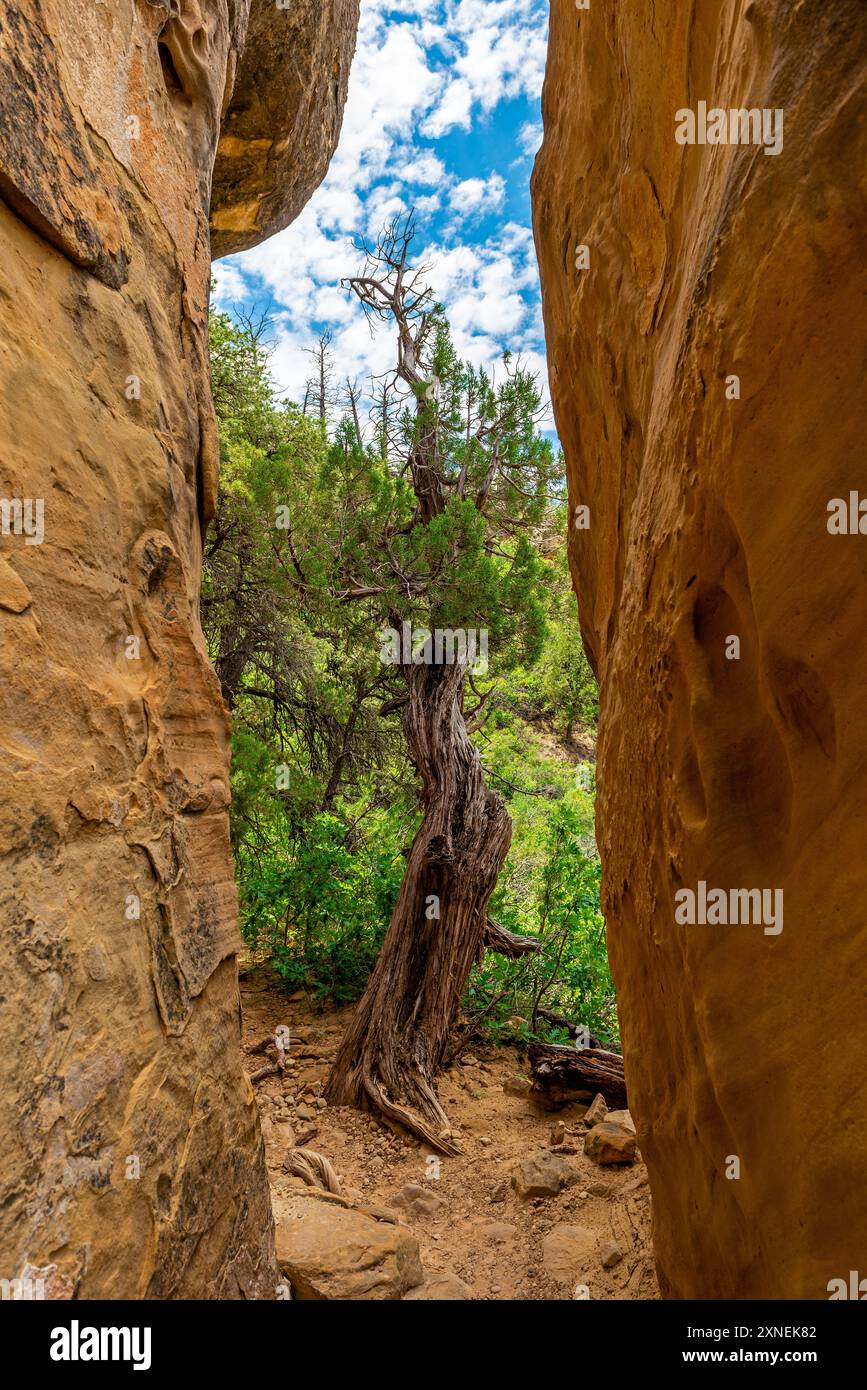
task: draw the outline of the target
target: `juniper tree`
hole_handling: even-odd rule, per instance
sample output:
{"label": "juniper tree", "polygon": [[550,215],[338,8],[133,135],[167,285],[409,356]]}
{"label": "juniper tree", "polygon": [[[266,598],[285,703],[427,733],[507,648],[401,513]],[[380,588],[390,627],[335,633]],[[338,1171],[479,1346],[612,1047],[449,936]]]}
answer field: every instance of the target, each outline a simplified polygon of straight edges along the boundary
{"label": "juniper tree", "polygon": [[[529,537],[544,515],[560,466],[538,427],[543,408],[536,378],[507,353],[497,375],[459,360],[443,310],[427,282],[428,267],[412,267],[413,218],[390,223],[372,246],[363,245],[364,264],[344,285],[359,301],[373,328],[396,332],[396,366],[378,385],[379,409],[376,443],[362,446],[354,421],[341,426],[320,483],[316,555],[329,600],[355,612],[353,627],[398,659],[385,667],[394,690],[381,706],[382,717],[400,715],[410,758],[420,781],[421,823],[408,852],[404,877],[381,953],[334,1063],[326,1091],[332,1102],[368,1105],[446,1153],[456,1148],[434,1086],[468,973],[486,946],[513,955],[534,948],[534,942],[510,936],[488,919],[488,903],[510,843],[511,823],[503,799],[488,786],[472,735],[495,688],[497,668],[536,657],[544,632],[540,591],[544,570]],[[454,633],[486,633],[490,670],[473,670],[472,644],[456,642]],[[384,638],[414,632],[410,647]]]}

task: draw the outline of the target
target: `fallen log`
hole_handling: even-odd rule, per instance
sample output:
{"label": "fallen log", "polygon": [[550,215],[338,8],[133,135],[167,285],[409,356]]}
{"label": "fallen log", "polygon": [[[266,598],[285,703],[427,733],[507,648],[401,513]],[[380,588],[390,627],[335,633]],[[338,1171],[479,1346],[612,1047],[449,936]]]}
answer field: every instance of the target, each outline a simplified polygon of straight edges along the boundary
{"label": "fallen log", "polygon": [[489,917],[484,930],[482,944],[483,948],[510,958],[515,958],[540,951],[543,943],[538,938],[524,936],[509,932],[493,919]]}
{"label": "fallen log", "polygon": [[269,1063],[249,1074],[250,1083],[254,1085],[272,1075],[280,1074],[281,1069],[276,1062]]}
{"label": "fallen log", "polygon": [[536,1017],[540,1018],[566,1030],[574,1040],[580,1035],[585,1037],[585,1045],[590,1048],[597,1049],[602,1049],[602,1042],[587,1029],[585,1025],[577,1023],[554,1011],[539,1006],[536,1010]]}
{"label": "fallen log", "polygon": [[581,1049],[548,1044],[532,1043],[528,1050],[533,1079],[533,1092],[554,1110],[576,1099],[591,1098],[600,1091],[611,1108],[626,1108],[628,1103],[622,1055],[596,1048]]}

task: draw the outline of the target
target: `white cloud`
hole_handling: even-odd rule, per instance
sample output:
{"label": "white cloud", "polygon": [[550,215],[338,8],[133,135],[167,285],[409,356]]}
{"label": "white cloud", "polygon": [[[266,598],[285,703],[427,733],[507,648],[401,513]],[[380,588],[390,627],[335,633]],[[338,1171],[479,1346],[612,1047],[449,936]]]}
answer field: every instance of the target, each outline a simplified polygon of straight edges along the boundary
{"label": "white cloud", "polygon": [[523,154],[529,157],[535,157],[542,143],[543,133],[542,122],[526,122],[518,131],[518,144]]}
{"label": "white cloud", "polygon": [[540,94],[544,72],[547,38],[542,12],[535,0],[454,0],[446,6],[444,41],[457,52],[442,95],[423,128],[425,134],[439,136],[455,126],[468,130],[475,106],[488,113],[501,99]]}
{"label": "white cloud", "polygon": [[423,149],[415,152],[413,157],[400,166],[400,178],[402,182],[430,186],[441,185],[451,180],[441,159],[429,149]]}
{"label": "white cloud", "polygon": [[246,296],[248,290],[243,276],[237,265],[227,261],[219,261],[214,263],[212,270],[212,278],[214,282],[213,297],[218,307],[225,310],[230,308],[235,303],[242,303]]}
{"label": "white cloud", "polygon": [[452,209],[458,216],[480,215],[497,209],[502,206],[505,198],[505,181],[499,173],[493,172],[488,179],[470,178],[459,183],[449,192],[449,202]]}

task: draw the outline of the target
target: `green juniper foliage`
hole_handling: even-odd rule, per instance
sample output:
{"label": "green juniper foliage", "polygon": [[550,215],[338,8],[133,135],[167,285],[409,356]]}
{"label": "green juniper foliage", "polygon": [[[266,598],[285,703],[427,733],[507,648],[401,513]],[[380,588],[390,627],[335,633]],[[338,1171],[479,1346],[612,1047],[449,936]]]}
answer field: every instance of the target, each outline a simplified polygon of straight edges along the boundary
{"label": "green juniper foliage", "polygon": [[[513,961],[487,952],[472,974],[463,1004],[467,1019],[492,1038],[568,1036],[538,1010],[578,1019],[609,1044],[618,1040],[599,903],[599,863],[593,836],[593,735],[597,710],[595,684],[583,653],[567,569],[561,459],[538,429],[539,393],[535,379],[507,356],[497,379],[458,360],[441,306],[430,311],[430,382],[418,402],[381,383],[370,429],[360,425],[359,393],[348,383],[343,416],[325,420],[277,397],[269,375],[265,325],[211,315],[212,375],[221,446],[219,511],[207,538],[202,606],[205,635],[233,718],[231,823],[245,941],[254,957],[268,961],[292,989],[303,986],[320,1001],[346,1002],[360,995],[388,925],[419,816],[418,781],[404,749],[396,669],[380,659],[385,630],[407,621],[414,630],[462,629],[488,632],[489,668],[472,673],[472,726],[489,784],[507,800],[514,825],[513,843],[490,908],[507,930],[541,937],[542,952]],[[419,432],[436,424],[450,491],[439,514],[422,524],[405,463]]]}

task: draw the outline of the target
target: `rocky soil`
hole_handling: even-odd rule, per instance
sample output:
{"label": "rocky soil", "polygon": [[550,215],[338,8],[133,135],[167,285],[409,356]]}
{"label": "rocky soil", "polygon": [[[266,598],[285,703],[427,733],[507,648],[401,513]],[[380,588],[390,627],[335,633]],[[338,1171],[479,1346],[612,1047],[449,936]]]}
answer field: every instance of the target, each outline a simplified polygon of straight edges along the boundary
{"label": "rocky soil", "polygon": [[[475,1047],[441,1077],[439,1090],[464,1154],[442,1159],[405,1135],[393,1133],[369,1114],[327,1106],[320,1093],[350,1010],[317,1012],[303,995],[288,997],[271,975],[257,967],[241,975],[245,1047],[252,1047],[282,1024],[290,1029],[287,1071],[256,1082],[277,1226],[278,1261],[295,1298],[521,1299],[633,1299],[658,1297],[650,1240],[650,1198],[646,1171],[639,1155],[629,1163],[598,1165],[584,1155],[586,1105],[572,1104],[555,1114],[541,1108],[530,1094],[525,1053],[515,1048]],[[293,1146],[305,1147],[327,1158],[340,1179],[340,1194],[328,1194],[287,1173],[283,1165]],[[630,1151],[628,1113],[605,1120],[616,1142],[597,1145],[610,1157]],[[275,1057],[274,1049],[246,1056],[251,1075]]]}

